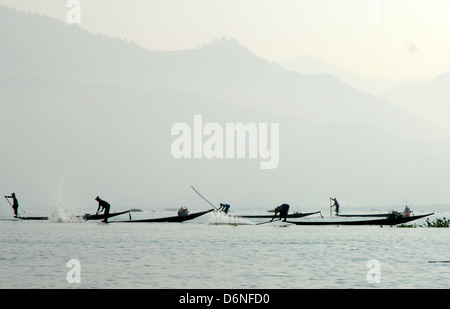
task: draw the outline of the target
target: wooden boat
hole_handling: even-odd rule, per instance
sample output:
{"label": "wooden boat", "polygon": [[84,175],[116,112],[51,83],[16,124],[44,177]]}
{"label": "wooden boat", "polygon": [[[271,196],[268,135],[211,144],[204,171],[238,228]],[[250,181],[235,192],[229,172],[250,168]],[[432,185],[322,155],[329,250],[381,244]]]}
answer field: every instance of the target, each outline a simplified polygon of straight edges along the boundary
{"label": "wooden boat", "polygon": [[[314,214],[321,213],[321,211],[315,211],[317,212],[302,213],[298,213],[298,212],[290,214],[287,215],[287,218],[299,218],[312,215]],[[237,217],[248,218],[267,218],[269,219],[274,217],[274,215],[243,215]],[[279,215],[280,214],[276,215],[279,216]]]}
{"label": "wooden boat", "polygon": [[394,225],[406,223],[415,220],[423,218],[435,214],[430,212],[429,214],[421,215],[406,217],[401,216],[399,217],[390,217],[382,219],[363,220],[351,221],[353,220],[345,221],[299,221],[295,222],[291,221],[286,222],[298,225]]}
{"label": "wooden boat", "polygon": [[342,217],[383,217],[385,218],[389,216],[389,213],[382,213],[378,214],[340,214],[335,216]]}
{"label": "wooden boat", "polygon": [[107,217],[105,214],[97,214],[93,215],[89,214],[86,214],[82,216],[82,219],[87,220],[102,220],[106,218],[109,218],[121,215],[126,213],[130,213],[130,209],[126,211],[113,213],[109,213]]}
{"label": "wooden boat", "polygon": [[50,218],[48,217],[43,216],[41,217],[15,217],[16,219],[25,220],[47,220]]}
{"label": "wooden boat", "polygon": [[142,219],[123,221],[111,221],[111,223],[114,222],[114,223],[118,222],[129,223],[149,223],[170,222],[182,222],[194,219],[201,216],[214,210],[215,209],[210,209],[210,210],[194,213],[184,216],[175,216],[159,218]]}

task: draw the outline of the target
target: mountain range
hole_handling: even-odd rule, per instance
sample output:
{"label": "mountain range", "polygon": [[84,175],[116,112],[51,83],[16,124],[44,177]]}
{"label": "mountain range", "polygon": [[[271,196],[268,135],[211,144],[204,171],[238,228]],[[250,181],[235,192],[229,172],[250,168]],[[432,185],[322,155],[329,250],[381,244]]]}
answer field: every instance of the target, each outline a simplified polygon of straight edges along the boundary
{"label": "mountain range", "polygon": [[300,74],[308,74],[312,75],[321,74],[328,74],[333,75],[348,84],[362,92],[374,95],[379,95],[397,87],[414,85],[426,81],[423,79],[413,78],[409,79],[399,80],[377,77],[366,76],[347,70],[341,68],[331,64],[317,57],[310,55],[305,55],[281,62],[281,66],[288,70],[293,70]]}
{"label": "mountain range", "polygon": [[[72,206],[77,209],[96,208],[94,197],[100,195],[116,207],[165,208],[173,206],[188,206],[194,209],[210,207],[190,190],[191,184],[216,203],[228,202],[234,210],[253,208],[267,209],[286,202],[291,204],[291,209],[300,211],[327,207],[330,194],[340,198],[342,206],[384,207],[407,199],[418,205],[448,202],[447,185],[450,173],[448,132],[432,122],[405,111],[387,100],[361,91],[328,74],[303,75],[251,54],[241,43],[233,39],[220,39],[192,50],[161,52],[147,50],[132,42],[97,34],[42,16],[23,13],[0,7],[0,103],[3,111],[0,116],[1,142],[7,150],[0,153],[0,159],[3,164],[0,185],[8,194],[14,190],[23,198],[23,207]],[[172,142],[171,127],[180,122],[191,124],[195,114],[201,114],[205,122],[226,123],[280,123],[280,164],[276,170],[259,170],[259,161],[252,159],[174,159],[170,151]]]}
{"label": "mountain range", "polygon": [[380,96],[388,100],[394,104],[412,113],[419,115],[424,118],[433,121],[449,131],[450,127],[450,124],[448,120],[450,116],[450,70],[433,79],[419,84],[399,86],[384,92]]}

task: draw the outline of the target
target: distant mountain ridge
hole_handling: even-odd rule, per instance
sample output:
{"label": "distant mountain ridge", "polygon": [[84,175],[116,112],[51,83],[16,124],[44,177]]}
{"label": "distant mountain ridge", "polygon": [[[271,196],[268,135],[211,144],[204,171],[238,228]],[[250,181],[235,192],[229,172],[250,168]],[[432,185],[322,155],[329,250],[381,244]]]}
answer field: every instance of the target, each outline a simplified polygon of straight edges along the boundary
{"label": "distant mountain ridge", "polygon": [[413,85],[409,85],[395,88],[382,94],[381,96],[411,112],[422,116],[430,120],[435,121],[450,131],[450,125],[449,121],[450,117],[450,71],[448,71],[427,82]]}
{"label": "distant mountain ridge", "polygon": [[[336,78],[325,74],[312,76],[286,71],[277,64],[269,62],[252,54],[237,41],[230,39],[222,39],[193,50],[162,52],[149,51],[127,41],[91,34],[79,28],[44,17],[19,13],[3,8],[0,12],[0,38],[4,44],[0,56],[0,66],[4,68],[0,73],[0,78],[13,74],[18,76],[39,75],[78,81],[110,84],[137,89],[177,89],[199,93],[222,100],[230,104],[267,112],[295,116],[305,120],[323,123],[333,121],[369,123],[389,130],[394,133],[413,138],[433,138],[440,135],[439,129],[401,110],[387,102],[374,96],[362,93],[347,85]],[[14,29],[13,37],[10,29]]]}
{"label": "distant mountain ridge", "polygon": [[[381,99],[359,91],[328,74],[300,75],[254,55],[234,39],[221,39],[192,50],[164,52],[149,51],[133,43],[100,35],[42,16],[20,13],[0,6],[0,133],[0,143],[6,147],[0,154],[3,169],[0,178],[0,186],[8,192],[26,192],[20,205],[31,205],[42,201],[46,207],[53,197],[53,191],[64,193],[84,207],[93,203],[93,197],[100,195],[129,208],[162,207],[187,205],[199,209],[210,207],[189,189],[192,184],[216,202],[228,201],[236,211],[242,207],[260,207],[265,210],[287,201],[294,210],[316,210],[321,206],[328,209],[329,195],[342,197],[339,201],[352,201],[353,205],[381,206],[408,199],[417,203],[447,203],[448,191],[446,178],[450,173],[450,148],[448,143],[436,143],[433,138],[445,136],[445,132]],[[245,159],[177,160],[171,156],[171,126],[178,122],[192,123],[194,114],[201,114],[205,122],[225,123],[230,122],[276,122],[280,124],[280,163],[278,168],[270,171],[261,171],[256,160]]]}
{"label": "distant mountain ridge", "polygon": [[421,79],[393,80],[384,78],[364,76],[335,66],[324,61],[323,60],[311,55],[305,55],[281,62],[280,65],[288,70],[292,70],[297,72],[300,74],[330,74],[335,76],[348,84],[365,93],[376,95],[380,94],[397,87],[406,85],[417,84],[425,81]]}

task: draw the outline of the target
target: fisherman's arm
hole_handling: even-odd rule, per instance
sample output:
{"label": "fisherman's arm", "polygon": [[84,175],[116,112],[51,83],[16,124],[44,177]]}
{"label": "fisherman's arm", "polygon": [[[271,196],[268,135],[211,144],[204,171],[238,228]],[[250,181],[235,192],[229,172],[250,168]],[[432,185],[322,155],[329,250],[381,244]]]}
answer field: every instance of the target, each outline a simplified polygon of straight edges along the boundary
{"label": "fisherman's arm", "polygon": [[276,210],[275,213],[271,220],[271,222],[275,219],[278,213]]}

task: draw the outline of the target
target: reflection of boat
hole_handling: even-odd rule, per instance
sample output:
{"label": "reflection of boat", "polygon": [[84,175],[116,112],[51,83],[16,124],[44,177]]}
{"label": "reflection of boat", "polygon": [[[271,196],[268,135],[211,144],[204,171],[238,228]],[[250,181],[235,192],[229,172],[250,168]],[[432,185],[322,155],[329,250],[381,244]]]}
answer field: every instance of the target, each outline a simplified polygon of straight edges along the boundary
{"label": "reflection of boat", "polygon": [[429,213],[429,214],[414,216],[407,217],[399,216],[401,217],[396,216],[392,216],[387,218],[381,219],[364,220],[360,220],[354,221],[355,220],[343,221],[297,221],[299,222],[288,221],[288,223],[299,225],[395,225],[405,223],[422,218],[435,214],[433,213]]}
{"label": "reflection of boat", "polygon": [[130,209],[126,211],[113,213],[109,213],[107,217],[105,214],[94,214],[96,215],[86,214],[81,217],[85,220],[102,220],[102,219],[114,217],[120,215],[127,213],[130,213]]}
{"label": "reflection of boat", "polygon": [[[298,213],[298,212],[290,214],[287,215],[287,218],[299,218],[312,215],[314,214],[321,213],[321,211],[315,211],[317,212],[303,213]],[[237,217],[248,218],[273,218],[273,215],[242,215]]]}
{"label": "reflection of boat", "polygon": [[182,222],[194,219],[205,214],[210,212],[214,210],[215,209],[211,209],[206,211],[194,213],[188,215],[182,216],[175,216],[159,218],[141,219],[136,220],[120,221],[111,221],[111,223],[114,222],[135,223],[143,223],[147,222],[147,223],[168,222]]}

